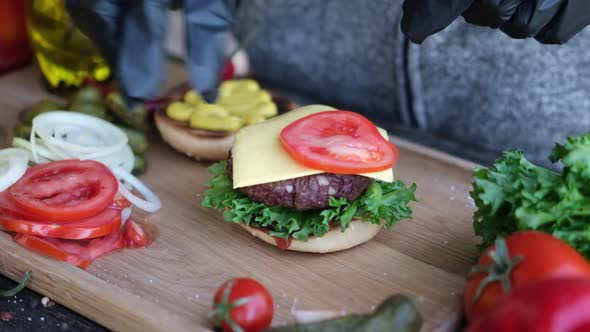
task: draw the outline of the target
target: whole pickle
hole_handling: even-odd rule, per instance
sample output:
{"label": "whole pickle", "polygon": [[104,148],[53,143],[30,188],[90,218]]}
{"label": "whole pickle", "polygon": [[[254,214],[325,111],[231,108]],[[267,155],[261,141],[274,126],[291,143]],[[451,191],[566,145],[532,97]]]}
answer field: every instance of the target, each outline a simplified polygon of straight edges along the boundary
{"label": "whole pickle", "polygon": [[120,93],[113,92],[107,95],[104,102],[108,110],[112,112],[115,117],[121,122],[127,126],[140,131],[145,132],[149,130],[148,112],[143,106],[138,106],[131,108],[127,107]]}
{"label": "whole pickle", "polygon": [[75,112],[81,113],[98,117],[107,120],[112,120],[112,118],[109,118],[105,107],[101,104],[83,101],[84,100],[74,100],[69,104],[68,109]]}
{"label": "whole pickle", "polygon": [[14,137],[16,137],[23,138],[29,140],[32,129],[31,125],[21,123],[17,123],[13,129],[13,133]]}
{"label": "whole pickle", "polygon": [[101,91],[94,87],[86,86],[76,91],[70,98],[70,103],[75,101],[79,102],[92,103],[98,103],[96,104],[102,103],[103,96]]}
{"label": "whole pickle", "polygon": [[145,157],[142,155],[137,155],[136,153],[134,160],[134,165],[132,170],[132,174],[137,175],[143,174],[146,171],[147,167]]}
{"label": "whole pickle", "polygon": [[62,110],[65,108],[63,104],[51,99],[44,99],[33,105],[24,111],[21,115],[20,120],[25,124],[32,124],[33,118],[42,113],[43,113],[55,110]]}
{"label": "whole pickle", "polygon": [[404,295],[398,294],[388,298],[379,305],[372,314],[353,314],[332,319],[305,324],[273,328],[265,330],[267,332],[338,332],[342,331],[353,332],[418,332],[422,325],[422,319],[417,305],[412,299]]}
{"label": "whole pickle", "polygon": [[119,126],[120,129],[125,133],[128,138],[128,144],[132,150],[136,154],[144,154],[147,150],[149,146],[149,141],[147,135],[144,133],[127,127]]}

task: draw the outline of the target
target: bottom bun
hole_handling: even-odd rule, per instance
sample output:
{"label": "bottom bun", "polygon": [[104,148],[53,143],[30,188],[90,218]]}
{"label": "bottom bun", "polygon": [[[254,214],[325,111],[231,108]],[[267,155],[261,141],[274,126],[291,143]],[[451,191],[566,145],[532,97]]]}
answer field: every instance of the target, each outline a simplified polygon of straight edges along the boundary
{"label": "bottom bun", "polygon": [[[343,232],[338,228],[333,229],[321,237],[310,237],[308,241],[301,241],[294,239],[290,239],[286,248],[281,248],[283,249],[295,251],[317,253],[326,253],[339,251],[349,249],[370,240],[378,234],[383,226],[357,220],[353,220],[347,229]],[[243,223],[238,224],[254,236],[271,245],[278,246],[277,240],[265,231],[258,228],[251,227]]]}
{"label": "bottom bun", "polygon": [[185,154],[197,160],[222,160],[227,159],[229,151],[233,143],[234,137],[234,133],[215,133],[207,134],[207,131],[201,131],[203,134],[199,134],[200,131],[178,125],[178,123],[160,112],[155,112],[154,118],[156,126],[165,142],[166,142],[176,150]]}

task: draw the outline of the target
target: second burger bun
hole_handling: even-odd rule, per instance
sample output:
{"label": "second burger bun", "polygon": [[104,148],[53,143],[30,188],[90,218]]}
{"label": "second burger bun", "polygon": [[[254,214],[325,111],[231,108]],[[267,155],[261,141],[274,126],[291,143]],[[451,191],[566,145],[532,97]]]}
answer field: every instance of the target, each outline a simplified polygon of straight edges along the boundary
{"label": "second burger bun", "polygon": [[[337,228],[332,229],[322,237],[311,237],[305,242],[294,239],[290,239],[289,245],[286,250],[315,253],[329,253],[348,249],[368,241],[377,235],[381,229],[382,225],[373,224],[369,222],[364,222],[357,220],[352,220],[344,232]],[[276,239],[263,230],[240,223],[239,225],[254,236],[271,245],[277,246]]]}
{"label": "second burger bun", "polygon": [[176,121],[171,119],[162,112],[155,112],[154,117],[155,124],[164,140],[176,150],[185,154],[188,156],[197,160],[222,160],[227,158],[235,137],[234,133],[230,132],[213,132],[189,128],[180,124]]}

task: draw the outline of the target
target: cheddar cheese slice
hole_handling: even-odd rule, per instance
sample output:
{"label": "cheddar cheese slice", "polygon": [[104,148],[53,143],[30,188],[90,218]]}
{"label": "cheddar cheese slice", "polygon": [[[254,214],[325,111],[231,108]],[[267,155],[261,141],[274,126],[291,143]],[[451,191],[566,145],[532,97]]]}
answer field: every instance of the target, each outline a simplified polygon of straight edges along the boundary
{"label": "cheddar cheese slice", "polygon": [[[234,188],[285,180],[305,176],[323,173],[325,172],[307,167],[298,163],[285,151],[280,142],[279,136],[282,129],[292,122],[296,120],[314,113],[335,109],[324,105],[310,105],[286,113],[260,123],[242,128],[236,134],[232,150],[233,160],[233,184]],[[384,171],[358,174],[387,182],[394,182],[392,168]],[[387,132],[379,127],[380,133],[388,140]]]}

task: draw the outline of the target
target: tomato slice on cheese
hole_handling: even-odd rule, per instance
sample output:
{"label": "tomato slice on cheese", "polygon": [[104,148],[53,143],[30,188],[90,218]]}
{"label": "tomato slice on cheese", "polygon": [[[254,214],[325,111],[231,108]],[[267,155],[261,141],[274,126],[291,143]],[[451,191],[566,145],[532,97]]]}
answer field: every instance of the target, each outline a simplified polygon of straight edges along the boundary
{"label": "tomato slice on cheese", "polygon": [[118,190],[118,181],[107,167],[96,161],[63,160],[31,167],[20,180],[11,186],[8,190],[15,204],[27,214],[48,221],[76,221],[96,215],[103,211],[111,204]]}
{"label": "tomato slice on cheese", "polygon": [[398,157],[398,152],[396,147],[382,136],[375,125],[369,120],[359,114],[349,111],[336,110],[316,113],[294,121],[283,129],[280,134],[280,140],[284,148],[296,161],[305,166],[330,173],[351,174],[365,173],[381,171],[391,168],[396,162]]}

